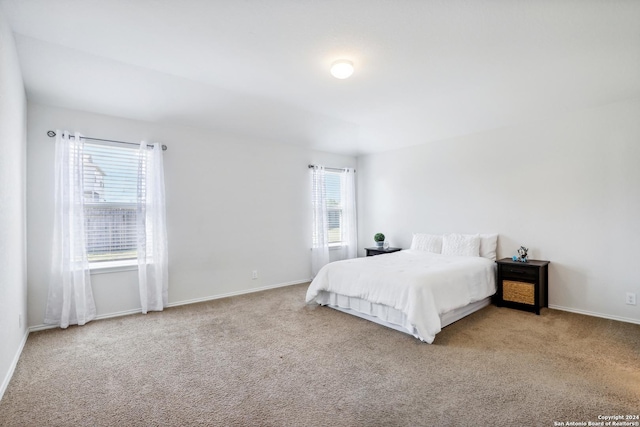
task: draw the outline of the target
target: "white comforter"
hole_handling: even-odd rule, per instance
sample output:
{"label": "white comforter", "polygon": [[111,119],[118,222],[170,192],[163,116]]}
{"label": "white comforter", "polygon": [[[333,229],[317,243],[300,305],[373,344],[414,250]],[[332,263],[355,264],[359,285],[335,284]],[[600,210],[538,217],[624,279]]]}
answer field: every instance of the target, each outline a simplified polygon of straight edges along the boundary
{"label": "white comforter", "polygon": [[441,331],[441,320],[440,315],[493,295],[496,291],[495,264],[489,259],[478,257],[448,256],[413,250],[404,250],[399,252],[371,257],[366,257],[334,262],[324,266],[313,280],[306,294],[307,303],[313,302],[322,290],[390,306],[404,313],[417,331],[421,340],[432,343],[437,333]]}

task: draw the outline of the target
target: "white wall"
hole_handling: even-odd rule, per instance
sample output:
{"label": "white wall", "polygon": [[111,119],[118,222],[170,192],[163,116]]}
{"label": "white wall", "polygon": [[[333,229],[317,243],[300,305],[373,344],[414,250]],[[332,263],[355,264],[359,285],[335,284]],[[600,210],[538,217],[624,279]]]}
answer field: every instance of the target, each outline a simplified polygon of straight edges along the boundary
{"label": "white wall", "polygon": [[26,100],[13,35],[0,11],[0,399],[5,390],[26,337],[27,289],[25,232],[26,222],[25,193],[26,171]]}
{"label": "white wall", "polygon": [[[310,193],[307,164],[314,163],[337,167],[354,167],[357,159],[258,140],[249,140],[191,128],[149,123],[31,104],[28,110],[28,157],[27,198],[29,262],[28,278],[29,294],[29,326],[41,325],[46,301],[51,253],[53,207],[54,139],[46,136],[46,130],[64,129],[80,132],[87,136],[128,141],[148,140],[165,144],[169,147],[164,155],[169,249],[169,304],[202,299],[264,287],[304,281],[310,279]],[[92,283],[99,317],[140,309],[136,271],[92,275]],[[259,279],[251,280],[252,270],[259,270]]]}
{"label": "white wall", "polygon": [[412,232],[495,232],[499,233],[499,257],[511,257],[520,245],[529,247],[532,258],[550,260],[549,305],[558,308],[640,323],[640,306],[625,305],[625,292],[635,292],[640,298],[640,275],[637,258],[640,235],[640,100],[613,104],[548,120],[358,158],[359,192],[359,234],[360,248],[372,244],[374,232],[383,232],[392,245],[409,248]]}

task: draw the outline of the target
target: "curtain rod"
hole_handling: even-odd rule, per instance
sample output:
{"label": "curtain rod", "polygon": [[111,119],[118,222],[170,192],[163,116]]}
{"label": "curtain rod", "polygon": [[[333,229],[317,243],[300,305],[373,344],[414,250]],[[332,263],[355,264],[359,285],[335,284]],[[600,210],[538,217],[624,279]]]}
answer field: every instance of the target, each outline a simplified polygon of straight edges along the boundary
{"label": "curtain rod", "polygon": [[[336,168],[326,167],[323,169],[327,170],[338,171],[344,171],[347,169],[345,168]],[[313,168],[317,166],[317,165],[310,164],[309,163],[308,168]],[[354,168],[353,172],[355,173],[356,171]]]}
{"label": "curtain rod", "polygon": [[[105,139],[95,138],[82,136],[81,138],[83,139],[90,140],[107,142],[111,142],[123,144],[134,145],[138,146],[141,144],[137,143],[136,143],[121,141]],[[50,137],[55,137],[56,135],[55,131],[50,130],[46,133]],[[162,150],[164,151],[168,150],[166,145],[162,145]],[[75,138],[75,135],[70,135],[69,134],[70,138]]]}

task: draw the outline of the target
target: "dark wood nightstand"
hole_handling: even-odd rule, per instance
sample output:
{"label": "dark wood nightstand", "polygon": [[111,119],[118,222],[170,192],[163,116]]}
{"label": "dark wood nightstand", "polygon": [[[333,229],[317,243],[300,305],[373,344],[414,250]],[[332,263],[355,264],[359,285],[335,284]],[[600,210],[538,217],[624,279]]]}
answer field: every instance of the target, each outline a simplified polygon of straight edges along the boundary
{"label": "dark wood nightstand", "polygon": [[548,306],[548,267],[549,261],[534,260],[530,260],[523,262],[514,261],[508,257],[500,260],[496,261],[498,267],[497,276],[497,292],[495,296],[495,302],[498,307],[502,306],[535,312],[538,316],[540,313],[540,308]]}
{"label": "dark wood nightstand", "polygon": [[386,249],[382,248],[374,247],[368,247],[370,248],[365,248],[366,252],[366,256],[373,256],[382,254],[386,254],[395,252],[403,250],[401,249],[403,248],[398,248],[390,247]]}

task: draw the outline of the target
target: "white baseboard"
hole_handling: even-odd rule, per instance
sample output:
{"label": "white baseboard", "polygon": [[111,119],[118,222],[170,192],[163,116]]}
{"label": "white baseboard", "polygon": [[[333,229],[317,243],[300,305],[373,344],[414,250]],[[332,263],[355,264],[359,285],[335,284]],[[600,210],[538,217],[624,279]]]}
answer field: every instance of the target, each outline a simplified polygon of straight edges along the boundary
{"label": "white baseboard", "polygon": [[635,324],[640,324],[640,319],[635,319],[616,316],[583,310],[567,307],[549,304],[548,308],[580,314],[612,320],[630,323]]}
{"label": "white baseboard", "polygon": [[[110,318],[124,316],[132,314],[140,313],[142,309],[139,308],[117,312],[109,313],[96,316],[93,320],[97,320]],[[30,332],[33,332],[50,329],[54,329],[59,327],[58,325],[48,324],[39,324],[41,325],[31,326],[29,329]]]}
{"label": "white baseboard", "polygon": [[27,329],[13,359],[9,369],[4,378],[0,387],[0,400],[1,400],[6,390],[13,375],[19,359],[27,340],[30,331]]}
{"label": "white baseboard", "polygon": [[261,287],[259,288],[253,288],[245,290],[231,292],[223,294],[212,296],[181,301],[179,302],[170,303],[166,306],[171,307],[178,306],[208,301],[235,296],[268,290],[283,287],[295,285],[310,282],[312,279],[306,279],[302,280],[299,280]]}
{"label": "white baseboard", "polygon": [[[299,280],[260,287],[237,291],[211,296],[169,303],[166,307],[172,307],[214,300],[219,299],[262,291],[310,282],[312,279],[305,279],[303,280]],[[141,313],[141,308],[128,310],[98,315],[94,320],[98,320],[123,316],[134,314]],[[57,325],[40,324],[29,328],[29,332],[32,332],[49,329],[58,328]]]}
{"label": "white baseboard", "polygon": [[[133,308],[135,309],[121,311],[117,311],[113,313],[101,314],[96,316],[93,320],[108,319],[114,317],[126,316],[130,314],[134,314],[142,312],[142,309],[138,308]],[[57,325],[49,325],[42,323],[42,324],[29,327],[29,332],[45,331],[43,330],[47,329],[55,329],[60,327]]]}

